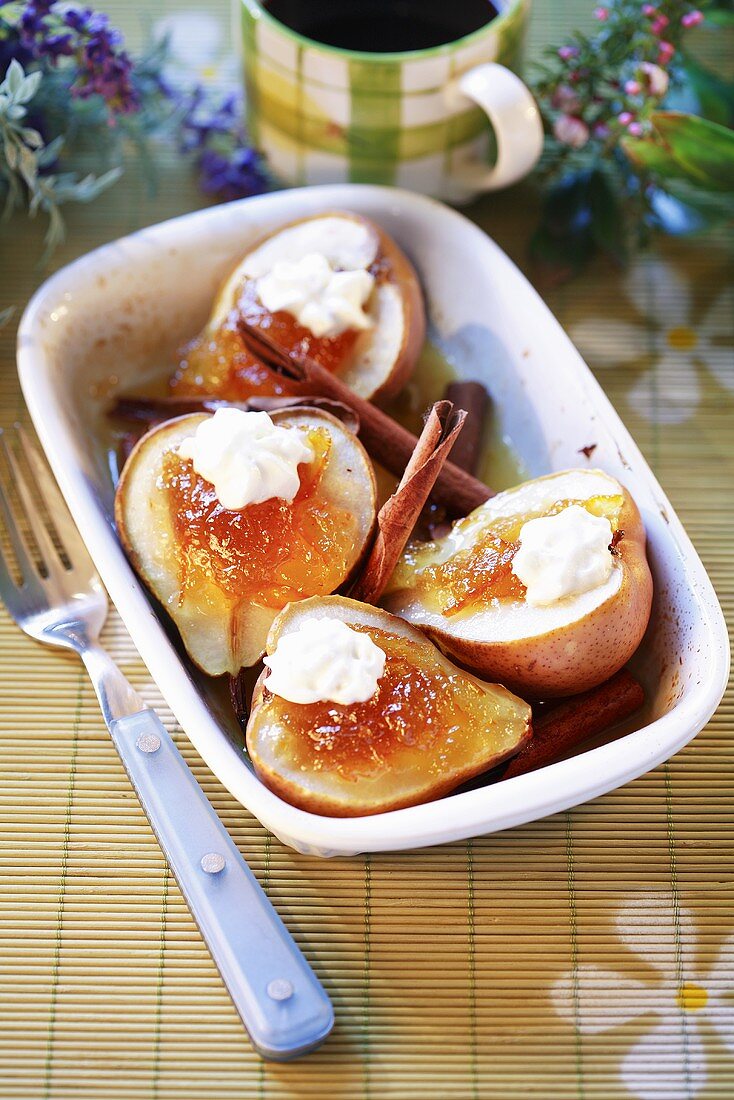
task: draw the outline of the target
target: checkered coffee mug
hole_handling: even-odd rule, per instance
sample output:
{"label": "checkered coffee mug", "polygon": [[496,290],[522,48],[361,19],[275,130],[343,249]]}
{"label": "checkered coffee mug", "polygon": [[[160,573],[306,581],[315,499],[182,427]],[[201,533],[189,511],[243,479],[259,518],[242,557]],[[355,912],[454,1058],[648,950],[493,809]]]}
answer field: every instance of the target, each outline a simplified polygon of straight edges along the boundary
{"label": "checkered coffee mug", "polygon": [[253,141],[266,153],[273,172],[285,182],[294,185],[352,181],[395,185],[420,191],[454,202],[463,202],[480,192],[505,187],[528,173],[540,155],[543,137],[541,118],[529,90],[510,69],[518,64],[530,0],[509,0],[497,16],[477,31],[444,46],[402,53],[368,53],[336,48],[307,39],[274,18],[258,0],[237,0],[241,7],[249,127]]}

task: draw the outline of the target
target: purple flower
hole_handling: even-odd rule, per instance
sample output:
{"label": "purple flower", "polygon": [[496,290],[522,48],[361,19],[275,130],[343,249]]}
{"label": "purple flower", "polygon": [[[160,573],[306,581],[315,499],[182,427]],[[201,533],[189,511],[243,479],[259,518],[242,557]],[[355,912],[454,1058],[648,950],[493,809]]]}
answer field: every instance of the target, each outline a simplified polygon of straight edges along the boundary
{"label": "purple flower", "polygon": [[47,28],[46,19],[49,14],[50,4],[36,3],[30,3],[25,6],[18,25],[22,44],[34,53],[37,45],[37,39],[45,34]]}
{"label": "purple flower", "polygon": [[589,129],[582,119],[569,115],[561,115],[555,122],[553,128],[554,135],[558,141],[575,149],[581,148],[588,142],[590,134]]}
{"label": "purple flower", "polygon": [[260,154],[254,149],[247,147],[236,148],[229,156],[207,148],[202,154],[199,161],[201,186],[204,191],[221,199],[228,201],[261,193],[268,187],[268,179],[264,170]]}
{"label": "purple flower", "polygon": [[560,59],[564,61],[571,60],[579,55],[579,50],[577,46],[566,45],[560,47],[557,52]]}
{"label": "purple flower", "polygon": [[120,33],[110,26],[106,16],[97,14],[86,9],[81,11],[67,11],[65,17],[75,16],[70,25],[87,40],[77,52],[80,73],[71,90],[73,95],[79,98],[87,98],[96,94],[100,95],[112,111],[122,113],[132,113],[139,108],[139,98],[132,81],[132,63],[126,51],[118,48],[122,40]]}
{"label": "purple flower", "polygon": [[634,121],[629,124],[628,129],[629,134],[635,137],[640,137],[643,133],[643,127],[641,123]]}
{"label": "purple flower", "polygon": [[705,17],[703,12],[699,10],[693,10],[682,16],[681,25],[686,28],[691,28],[696,26],[703,22]]}
{"label": "purple flower", "polygon": [[623,126],[627,127],[634,121],[634,116],[631,112],[627,111],[622,111],[617,117],[618,122]]}
{"label": "purple flower", "polygon": [[121,33],[110,26],[108,17],[102,13],[95,12],[89,8],[71,8],[62,13],[65,24],[80,34],[87,35],[96,35],[105,33],[113,40],[116,45],[121,43]]}
{"label": "purple flower", "polygon": [[213,134],[231,134],[239,129],[239,96],[235,93],[228,95],[217,107],[208,107],[206,100],[206,94],[202,86],[197,86],[192,93],[181,124],[180,148],[182,152],[188,152],[205,147]]}
{"label": "purple flower", "polygon": [[71,56],[74,52],[74,46],[72,35],[67,33],[57,33],[46,36],[42,43],[39,44],[39,51],[53,61],[55,61],[62,56]]}

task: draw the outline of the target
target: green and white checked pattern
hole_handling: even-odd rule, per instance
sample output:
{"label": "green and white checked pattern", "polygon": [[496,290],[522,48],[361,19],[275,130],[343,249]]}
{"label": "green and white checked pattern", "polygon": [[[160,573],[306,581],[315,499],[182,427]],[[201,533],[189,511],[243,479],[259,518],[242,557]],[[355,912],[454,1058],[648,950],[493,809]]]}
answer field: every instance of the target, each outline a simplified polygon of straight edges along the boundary
{"label": "green and white checked pattern", "polygon": [[486,28],[454,44],[406,55],[370,55],[337,50],[304,40],[268,16],[254,0],[242,0],[242,26],[250,128],[255,140],[266,152],[275,174],[292,185],[347,181],[389,184],[422,190],[449,198],[455,197],[454,168],[468,160],[492,161],[495,148],[494,136],[485,112],[477,107],[450,107],[444,90],[450,81],[476,64],[496,60],[512,68],[518,66],[528,7],[527,0],[512,4],[506,13]]}

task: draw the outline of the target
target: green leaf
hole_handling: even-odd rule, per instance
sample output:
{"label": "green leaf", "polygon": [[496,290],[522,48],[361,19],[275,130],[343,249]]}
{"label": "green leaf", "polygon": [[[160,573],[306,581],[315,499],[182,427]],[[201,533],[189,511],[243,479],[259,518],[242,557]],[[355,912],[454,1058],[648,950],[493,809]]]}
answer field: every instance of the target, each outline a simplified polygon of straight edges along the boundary
{"label": "green leaf", "polygon": [[43,78],[43,74],[40,70],[26,75],[16,95],[16,101],[22,103],[28,103],[36,95]]}
{"label": "green leaf", "polygon": [[694,114],[727,127],[734,125],[734,84],[724,80],[689,55],[681,54],[685,78],[675,103],[671,103],[670,98],[666,99],[666,106]]}
{"label": "green leaf", "polygon": [[705,12],[705,21],[706,25],[710,26],[729,27],[734,26],[734,11],[722,9],[713,9],[707,8]]}
{"label": "green leaf", "polygon": [[686,167],[694,178],[698,177],[700,182],[709,189],[731,191],[734,187],[734,130],[705,119],[677,112],[658,111],[652,114],[653,125],[678,161]]}
{"label": "green leaf", "polygon": [[8,67],[5,79],[2,86],[11,98],[15,98],[23,85],[25,74],[22,65],[14,58],[10,63]]}
{"label": "green leaf", "polygon": [[43,145],[43,138],[37,130],[29,127],[24,127],[21,132],[21,136],[26,145],[34,149],[40,149]]}
{"label": "green leaf", "polygon": [[651,117],[655,132],[648,138],[623,137],[621,145],[636,168],[656,173],[664,181],[667,177],[687,181],[705,190],[731,192],[734,188],[734,131],[711,121],[674,111],[656,111]]}

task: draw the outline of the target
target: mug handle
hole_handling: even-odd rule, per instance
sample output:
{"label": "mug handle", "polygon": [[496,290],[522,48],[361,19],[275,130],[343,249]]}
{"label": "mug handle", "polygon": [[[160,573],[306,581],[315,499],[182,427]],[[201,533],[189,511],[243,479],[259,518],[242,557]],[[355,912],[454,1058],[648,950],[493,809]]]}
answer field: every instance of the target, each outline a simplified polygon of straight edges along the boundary
{"label": "mug handle", "polygon": [[458,184],[473,192],[497,190],[508,186],[525,176],[539,160],[543,147],[543,123],[537,104],[524,82],[503,65],[487,62],[476,66],[462,74],[449,85],[447,91],[450,105],[456,106],[470,99],[483,109],[489,118],[496,136],[497,152],[496,163],[492,167],[473,161],[467,161],[458,165],[453,175]]}

